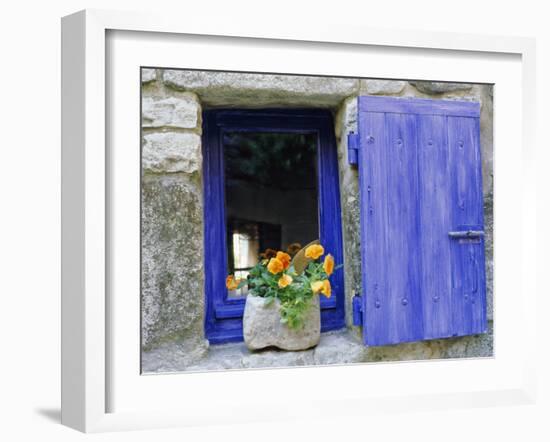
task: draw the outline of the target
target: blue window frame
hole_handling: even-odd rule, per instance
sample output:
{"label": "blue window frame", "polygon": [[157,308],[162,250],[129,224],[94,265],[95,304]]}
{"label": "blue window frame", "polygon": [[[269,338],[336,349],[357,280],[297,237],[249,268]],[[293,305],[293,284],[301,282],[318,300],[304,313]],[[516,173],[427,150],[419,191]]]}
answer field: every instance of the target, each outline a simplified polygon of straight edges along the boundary
{"label": "blue window frame", "polygon": [[[315,134],[317,139],[317,177],[319,221],[319,237],[326,250],[333,254],[337,263],[343,263],[342,233],[337,155],[332,114],[328,111],[311,109],[281,110],[276,109],[262,110],[222,110],[203,111],[203,131],[204,237],[205,259],[204,263],[205,279],[205,335],[212,344],[243,340],[242,321],[245,299],[229,297],[224,283],[228,272],[225,203],[223,140],[225,133],[244,132]],[[321,331],[337,330],[345,325],[343,271],[341,267],[332,277],[333,297],[321,299]]]}

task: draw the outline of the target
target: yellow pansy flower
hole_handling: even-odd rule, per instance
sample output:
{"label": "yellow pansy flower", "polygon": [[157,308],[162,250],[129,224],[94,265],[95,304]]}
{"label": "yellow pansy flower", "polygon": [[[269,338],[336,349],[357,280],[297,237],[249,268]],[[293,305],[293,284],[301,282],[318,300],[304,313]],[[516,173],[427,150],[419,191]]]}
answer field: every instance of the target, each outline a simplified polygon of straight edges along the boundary
{"label": "yellow pansy flower", "polygon": [[278,281],[278,284],[279,288],[284,288],[291,284],[293,280],[293,278],[289,275],[285,274],[284,273]]}
{"label": "yellow pansy flower", "polygon": [[330,298],[331,294],[331,285],[329,280],[325,280],[323,281],[322,282],[323,286],[320,292],[328,298]]}
{"label": "yellow pansy flower", "polygon": [[313,293],[317,293],[321,291],[323,288],[323,281],[316,281],[310,284]]}

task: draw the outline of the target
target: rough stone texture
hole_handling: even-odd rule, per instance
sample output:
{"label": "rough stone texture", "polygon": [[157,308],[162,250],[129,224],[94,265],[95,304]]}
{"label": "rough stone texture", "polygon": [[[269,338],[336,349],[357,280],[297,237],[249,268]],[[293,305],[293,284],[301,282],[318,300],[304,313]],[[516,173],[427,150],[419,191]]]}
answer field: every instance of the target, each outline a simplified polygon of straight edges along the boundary
{"label": "rough stone texture", "polygon": [[186,354],[198,356],[204,348],[203,314],[204,306],[203,286],[204,282],[203,261],[203,219],[200,177],[181,174],[166,176],[149,175],[145,174],[142,180],[142,341],[144,349],[171,341],[184,342],[177,346]]}
{"label": "rough stone texture", "polygon": [[406,81],[390,80],[377,80],[375,79],[371,80],[365,79],[361,80],[360,89],[361,93],[376,95],[392,95],[401,93],[405,87],[407,82]]}
{"label": "rough stone texture", "polygon": [[187,364],[187,356],[180,348],[180,344],[174,342],[158,349],[142,353],[142,372],[147,373],[164,373],[190,371],[202,371],[251,368],[270,368],[323,365],[363,363],[370,362],[428,360],[435,359],[489,357],[493,357],[493,325],[490,321],[487,334],[457,338],[444,339],[380,347],[365,347],[354,334],[346,331],[323,333],[319,343],[315,348],[302,351],[285,351],[270,349],[250,352],[243,343],[236,343],[211,346],[204,357],[192,364]]}
{"label": "rough stone texture", "polygon": [[197,93],[202,103],[211,106],[224,106],[233,107],[242,106],[255,107],[278,106],[335,107],[348,96],[357,94],[359,87],[359,80],[355,79],[303,76],[216,72],[206,72],[179,70],[164,70],[163,75],[164,84],[178,90],[192,91]]}
{"label": "rough stone texture", "polygon": [[183,172],[189,174],[199,171],[202,159],[201,150],[201,141],[200,136],[195,133],[167,132],[154,132],[144,134],[142,157],[142,167],[144,171],[159,172]]}
{"label": "rough stone texture", "polygon": [[484,213],[485,235],[485,255],[486,279],[487,301],[487,315],[488,319],[492,320],[494,315],[493,296],[493,277],[494,271],[493,248],[493,194],[490,194],[484,197]]}
{"label": "rough stone texture", "polygon": [[369,349],[353,334],[334,333],[328,334],[322,336],[323,344],[316,347],[313,353],[314,364],[318,365],[344,364],[368,361],[369,355]]}
{"label": "rough stone texture", "polygon": [[479,91],[479,100],[481,104],[480,117],[480,136],[482,161],[483,187],[484,195],[492,194],[493,188],[493,156],[494,152],[493,147],[493,85],[482,85],[476,87]]}
{"label": "rough stone texture", "polygon": [[186,94],[181,94],[176,97],[161,98],[155,97],[144,97],[142,101],[142,127],[147,128],[169,127],[174,128],[182,128],[187,129],[192,128],[196,128],[199,120],[200,107],[195,94],[188,93]]}
{"label": "rough stone texture", "polygon": [[346,322],[349,327],[352,323],[352,309],[350,308],[353,296],[361,293],[361,270],[360,247],[361,241],[359,223],[360,218],[359,181],[357,168],[350,166],[348,162],[347,141],[347,135],[351,132],[358,133],[357,118],[357,98],[353,97],[345,100],[340,107],[335,118],[335,132],[337,144],[340,181],[342,220],[344,251],[344,276],[346,299]]}
{"label": "rough stone texture", "polygon": [[409,343],[380,347],[368,347],[368,361],[376,362],[383,361],[422,360],[456,358],[493,357],[493,325],[491,320],[488,324],[488,332],[484,334],[453,338],[432,340],[413,343]]}
{"label": "rough stone texture", "polygon": [[410,81],[409,83],[415,87],[421,92],[428,94],[440,94],[448,92],[461,91],[468,91],[472,88],[473,84],[463,83],[441,82],[417,81]]}
{"label": "rough stone texture", "polygon": [[243,368],[253,368],[268,367],[273,368],[280,367],[282,368],[295,366],[316,365],[313,357],[314,351],[310,349],[306,351],[291,351],[293,352],[273,350],[263,351],[250,353],[244,356],[241,362]]}
{"label": "rough stone texture", "polygon": [[[198,339],[190,336],[185,339],[175,342],[164,343],[154,347],[151,351],[142,353],[142,360],[141,369],[142,373],[151,373],[173,371],[180,371],[177,367],[190,367],[207,357],[208,353],[209,345],[208,341],[204,339]],[[229,365],[222,368],[233,368]],[[205,366],[204,370],[209,370],[208,366]],[[166,367],[174,367],[170,371]]]}
{"label": "rough stone texture", "polygon": [[248,295],[246,301],[243,319],[243,333],[246,346],[251,350],[257,350],[272,346],[285,350],[302,350],[310,348],[318,344],[320,337],[320,317],[319,296],[313,296],[311,305],[304,317],[304,327],[296,329],[291,329],[280,321],[280,303],[277,299],[267,306],[266,298]]}
{"label": "rough stone texture", "polygon": [[141,69],[141,82],[144,83],[148,83],[153,81],[156,80],[156,70],[154,69],[150,69],[145,68]]}

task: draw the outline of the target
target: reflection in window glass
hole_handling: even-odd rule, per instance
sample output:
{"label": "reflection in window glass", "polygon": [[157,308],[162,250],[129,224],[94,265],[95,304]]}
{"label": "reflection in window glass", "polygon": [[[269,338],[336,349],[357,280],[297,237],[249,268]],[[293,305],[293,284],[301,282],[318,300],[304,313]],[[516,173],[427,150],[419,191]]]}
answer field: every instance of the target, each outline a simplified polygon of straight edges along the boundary
{"label": "reflection in window glass", "polygon": [[[237,278],[246,278],[249,269],[259,262],[269,249],[296,252],[301,246],[319,238],[317,182],[317,134],[270,133],[250,132],[232,132],[224,134],[223,142],[224,152],[228,273],[234,273]],[[246,288],[228,293],[232,297],[246,295]]]}

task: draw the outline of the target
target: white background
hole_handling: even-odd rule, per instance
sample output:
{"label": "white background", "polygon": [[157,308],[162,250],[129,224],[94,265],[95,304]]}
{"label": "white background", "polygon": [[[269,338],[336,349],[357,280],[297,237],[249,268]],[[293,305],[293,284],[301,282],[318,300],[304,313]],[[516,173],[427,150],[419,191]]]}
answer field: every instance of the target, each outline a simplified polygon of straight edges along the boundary
{"label": "white background", "polygon": [[[0,69],[1,91],[0,120],[2,124],[0,185],[2,214],[0,218],[1,282],[0,326],[2,341],[0,381],[0,437],[4,440],[82,440],[86,437],[102,440],[259,440],[339,440],[343,439],[420,440],[545,440],[549,438],[550,396],[548,374],[540,378],[540,402],[538,406],[508,407],[428,413],[422,412],[372,416],[362,419],[331,419],[329,410],[314,423],[290,422],[174,430],[167,430],[85,436],[59,425],[60,292],[60,194],[60,17],[85,7],[137,10],[168,8],[181,15],[183,24],[192,17],[194,7],[199,14],[212,14],[230,19],[283,21],[290,14],[325,23],[346,23],[379,27],[534,36],[538,37],[538,76],[539,80],[538,119],[540,131],[537,164],[539,168],[539,275],[545,275],[544,264],[549,262],[543,251],[548,249],[548,234],[541,229],[550,221],[547,205],[541,205],[548,192],[546,140],[544,134],[550,120],[548,84],[539,79],[550,78],[550,33],[547,29],[549,14],[541,8],[544,3],[525,0],[507,8],[500,2],[462,1],[446,5],[440,1],[345,2],[341,0],[324,8],[318,0],[311,3],[294,1],[260,2],[229,1],[221,2],[167,2],[74,0],[53,2],[22,1],[3,5],[0,17],[2,65]],[[540,371],[550,373],[548,321],[540,320]],[[548,283],[539,278],[539,294],[549,294]],[[542,318],[549,305],[548,300],[541,297],[539,310]]]}

